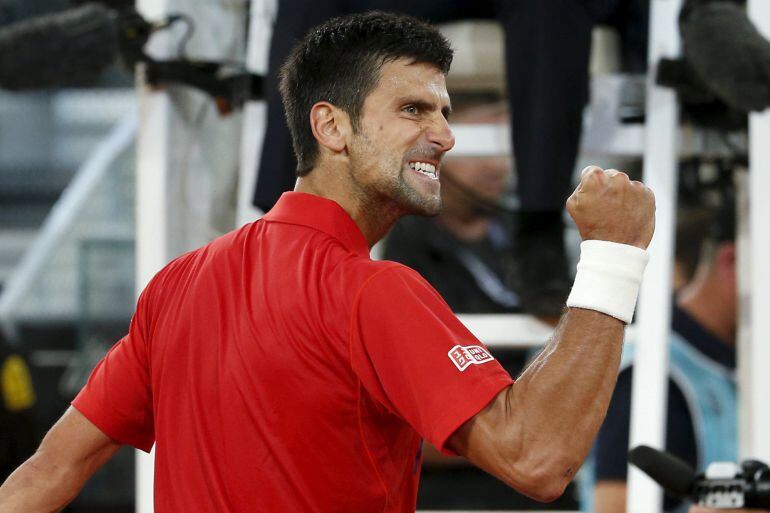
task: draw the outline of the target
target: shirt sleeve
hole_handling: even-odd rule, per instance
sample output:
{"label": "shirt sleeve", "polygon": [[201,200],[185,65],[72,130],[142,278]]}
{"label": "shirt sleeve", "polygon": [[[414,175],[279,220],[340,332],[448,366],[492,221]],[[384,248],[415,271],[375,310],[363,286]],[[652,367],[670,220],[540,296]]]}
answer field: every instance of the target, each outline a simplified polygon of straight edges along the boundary
{"label": "shirt sleeve", "polygon": [[415,272],[403,266],[395,266],[379,272],[369,279],[360,290],[353,306],[350,347],[351,364],[366,390],[392,412],[404,419],[422,436],[444,452],[452,454],[445,444],[453,432],[482,409],[503,389],[514,382],[484,346],[467,330],[433,288]]}
{"label": "shirt sleeve", "polygon": [[147,300],[145,291],[140,298],[127,335],[115,344],[93,370],[86,384],[73,401],[72,405],[103,432],[117,442],[133,446],[146,452],[150,451],[154,442],[154,428],[147,339]]}

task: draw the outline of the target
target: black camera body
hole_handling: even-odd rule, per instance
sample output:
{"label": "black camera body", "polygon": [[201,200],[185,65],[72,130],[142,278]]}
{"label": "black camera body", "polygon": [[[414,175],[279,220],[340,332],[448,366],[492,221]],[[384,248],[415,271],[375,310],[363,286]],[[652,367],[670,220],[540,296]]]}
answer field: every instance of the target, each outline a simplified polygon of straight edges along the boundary
{"label": "black camera body", "polygon": [[692,501],[702,506],[714,508],[750,508],[770,510],[770,468],[764,463],[754,460],[747,460],[740,464],[729,462],[714,462],[709,465],[705,473],[697,474],[690,465],[673,455],[648,446],[641,445],[629,451],[629,462],[647,474],[673,496]]}
{"label": "black camera body", "polygon": [[731,462],[717,462],[710,464],[705,473],[698,475],[693,485],[693,498],[699,505],[716,508],[747,508],[770,509],[770,468],[764,463],[753,460],[747,460],[739,465]]}

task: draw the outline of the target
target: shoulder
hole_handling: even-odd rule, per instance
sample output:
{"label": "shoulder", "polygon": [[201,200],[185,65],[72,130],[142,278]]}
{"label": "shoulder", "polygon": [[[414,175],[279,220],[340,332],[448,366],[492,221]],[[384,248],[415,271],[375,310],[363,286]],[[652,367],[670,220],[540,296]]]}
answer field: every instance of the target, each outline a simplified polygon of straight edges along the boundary
{"label": "shoulder", "polygon": [[372,265],[367,266],[367,277],[360,288],[375,291],[391,290],[394,292],[404,292],[409,290],[418,289],[428,290],[437,294],[431,285],[416,271],[410,267],[400,263],[387,260],[381,261],[372,261]]}
{"label": "shoulder", "polygon": [[402,325],[405,321],[404,316],[407,311],[410,319],[416,319],[423,315],[427,315],[440,319],[445,323],[452,323],[455,317],[451,309],[437,291],[416,271],[406,266],[394,262],[382,261],[377,267],[360,286],[353,302],[353,312],[367,311],[367,316],[375,315],[380,317],[395,316],[392,320],[397,321]]}
{"label": "shoulder", "polygon": [[151,296],[159,293],[164,290],[172,290],[175,283],[194,274],[204,262],[210,259],[225,255],[238,246],[238,241],[248,236],[251,227],[258,226],[259,221],[249,224],[220,236],[202,246],[184,253],[174,258],[161,268],[150,280],[141,294]]}
{"label": "shoulder", "polygon": [[397,262],[386,260],[373,260],[355,257],[339,263],[326,279],[343,286],[334,288],[342,291],[346,294],[352,294],[356,300],[363,295],[386,295],[392,300],[397,298],[399,294],[413,287],[429,286],[419,273],[407,266]]}

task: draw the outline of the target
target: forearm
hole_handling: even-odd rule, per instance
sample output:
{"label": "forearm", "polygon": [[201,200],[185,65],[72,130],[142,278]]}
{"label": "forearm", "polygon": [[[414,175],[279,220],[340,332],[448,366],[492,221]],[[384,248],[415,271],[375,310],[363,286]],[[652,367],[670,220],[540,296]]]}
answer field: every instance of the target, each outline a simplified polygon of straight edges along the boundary
{"label": "forearm", "polygon": [[542,501],[554,500],[561,494],[582,463],[604,418],[615,382],[621,353],[624,323],[609,316],[594,311],[572,308],[564,314],[550,342],[513,385],[498,395],[483,413],[462,427],[453,439],[454,448],[471,461],[525,494]]}
{"label": "forearm", "polygon": [[515,384],[497,395],[489,405],[461,427],[448,442],[457,452],[524,493],[540,500],[553,500],[561,494],[584,460],[605,416],[616,380],[622,349],[624,326],[632,317],[642,273],[647,260],[646,251],[654,231],[655,196],[642,183],[630,181],[624,173],[590,166],[581,173],[581,182],[567,201],[567,209],[575,221],[583,240],[577,276],[567,304],[572,306],[563,316],[550,342]]}
{"label": "forearm", "polygon": [[520,439],[526,442],[527,450],[545,459],[555,458],[561,462],[565,454],[572,455],[570,465],[562,470],[571,477],[586,456],[605,416],[616,380],[623,342],[624,324],[616,319],[595,311],[573,308],[567,310],[547,346],[507,392],[506,397],[510,419],[509,425],[514,425]]}
{"label": "forearm", "polygon": [[112,440],[74,408],[70,407],[56,424],[48,433],[36,453],[10,475],[0,488],[0,513],[45,513],[58,511],[72,501],[88,479],[119,450],[121,444]]}
{"label": "forearm", "polygon": [[74,498],[85,483],[86,475],[73,469],[45,462],[44,454],[36,453],[9,476],[0,488],[0,513],[40,513],[57,512],[63,508]]}

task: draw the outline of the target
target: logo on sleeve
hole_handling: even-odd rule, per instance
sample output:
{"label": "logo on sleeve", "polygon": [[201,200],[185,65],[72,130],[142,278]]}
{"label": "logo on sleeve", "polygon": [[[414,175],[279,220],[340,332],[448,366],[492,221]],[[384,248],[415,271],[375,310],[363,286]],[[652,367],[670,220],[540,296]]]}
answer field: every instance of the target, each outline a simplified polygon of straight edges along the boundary
{"label": "logo on sleeve", "polygon": [[490,353],[483,347],[478,345],[466,346],[456,345],[447,353],[450,359],[458,369],[461,372],[465,370],[471,365],[476,365],[485,363],[494,360]]}

